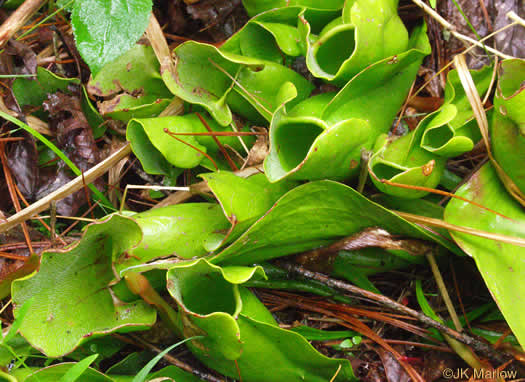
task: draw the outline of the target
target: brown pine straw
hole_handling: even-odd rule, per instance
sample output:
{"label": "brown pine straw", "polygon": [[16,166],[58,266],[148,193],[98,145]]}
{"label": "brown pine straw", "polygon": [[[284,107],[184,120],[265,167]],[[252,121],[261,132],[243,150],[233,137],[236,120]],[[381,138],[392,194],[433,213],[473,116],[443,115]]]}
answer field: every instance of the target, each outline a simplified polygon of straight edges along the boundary
{"label": "brown pine straw", "polygon": [[452,198],[455,198],[460,200],[471,204],[477,207],[485,210],[495,214],[506,219],[511,220],[512,219],[494,210],[488,208],[480,204],[473,201],[446,191],[421,186],[409,185],[404,184],[400,183],[392,182],[386,179],[381,179],[380,182],[391,186],[401,188],[428,192],[441,195]]}
{"label": "brown pine straw", "polygon": [[[462,332],[460,333],[436,321],[422,313],[401,304],[385,296],[358,287],[343,281],[335,279],[321,273],[311,271],[303,267],[293,263],[282,261],[276,261],[277,265],[286,270],[292,274],[296,274],[306,278],[316,280],[324,284],[341,291],[365,297],[383,306],[385,306],[396,311],[404,313],[417,319],[421,322],[429,326],[437,329],[443,333],[469,346],[478,353],[501,364],[513,358],[511,355],[497,351],[490,345],[480,341]],[[290,306],[294,306],[295,300],[291,298],[288,302]],[[312,310],[315,306],[310,306],[307,310]],[[316,303],[318,305],[322,305],[322,302]],[[334,316],[332,311],[330,315]]]}
{"label": "brown pine straw", "polygon": [[[282,302],[286,301],[291,306],[299,308],[308,311],[312,311],[323,314],[327,316],[334,317],[341,319],[340,325],[355,331],[372,340],[392,354],[407,373],[411,377],[413,381],[424,382],[422,377],[410,364],[404,361],[400,353],[392,347],[369,327],[358,319],[352,316],[351,314],[344,311],[338,311],[334,312],[333,310],[341,309],[344,305],[336,304],[332,304],[306,297],[289,294],[285,292],[272,291],[272,293],[266,292],[260,293],[270,298],[272,302],[275,301]],[[284,295],[289,297],[278,297]]]}
{"label": "brown pine straw", "polygon": [[107,171],[122,159],[131,154],[131,147],[128,143],[105,159],[84,173],[84,179],[80,176],[78,176],[63,186],[10,217],[4,222],[0,223],[0,233],[4,232],[17,225],[24,222],[35,215],[47,209],[53,200],[59,200],[83,188],[85,183],[90,183]]}
{"label": "brown pine straw", "polygon": [[47,0],[26,0],[23,4],[18,7],[0,27],[0,47],[4,45],[19,29],[23,27],[26,23],[32,16]]}
{"label": "brown pine straw", "polygon": [[219,148],[221,152],[227,161],[232,171],[238,171],[239,169],[230,156],[222,144],[214,134],[211,128],[204,118],[202,117],[200,113],[197,112],[196,114],[200,121],[203,125],[208,131]]}

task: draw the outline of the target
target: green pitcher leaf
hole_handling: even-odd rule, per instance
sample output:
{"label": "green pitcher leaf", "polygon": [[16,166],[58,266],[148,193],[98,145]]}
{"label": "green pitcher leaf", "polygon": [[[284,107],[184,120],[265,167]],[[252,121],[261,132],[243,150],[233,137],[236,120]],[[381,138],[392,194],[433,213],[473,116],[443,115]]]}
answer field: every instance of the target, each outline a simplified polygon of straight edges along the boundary
{"label": "green pitcher leaf", "polygon": [[259,218],[269,210],[278,199],[297,185],[297,182],[286,181],[275,183],[270,183],[264,174],[256,174],[246,178],[242,178],[231,172],[225,171],[220,171],[200,175],[208,185],[220,204],[228,220],[235,226],[233,231],[228,237],[228,242],[235,238]]}
{"label": "green pitcher leaf", "polygon": [[[501,242],[486,239],[458,232],[452,232],[453,237],[461,248],[475,260],[479,270],[497,304],[521,345],[525,347],[525,322],[522,317],[525,312],[524,304],[519,303],[525,294],[525,286],[523,282],[525,271],[525,248]],[[445,220],[449,223],[505,235],[525,238],[525,213],[522,208],[506,191],[491,164],[486,164],[470,178],[455,194],[475,202],[503,214],[506,218],[457,199],[452,199],[448,204],[445,211]]]}
{"label": "green pitcher leaf", "polygon": [[90,68],[93,74],[97,73],[108,63],[116,59],[132,47],[142,35],[149,22],[152,6],[152,0],[79,0],[74,2],[71,18],[72,25],[78,50],[84,60]]}
{"label": "green pitcher leaf", "polygon": [[362,149],[370,149],[380,134],[387,132],[407,93],[424,56],[429,53],[429,45],[425,27],[417,29],[412,36],[411,49],[393,59],[386,59],[370,66],[357,75],[342,89],[335,96],[330,92],[309,98],[292,108],[285,102],[294,98],[292,90],[288,91],[281,106],[274,114],[270,128],[270,152],[264,162],[265,172],[270,181],[274,182],[287,177],[294,179],[344,179],[357,174]]}
{"label": "green pitcher leaf", "polygon": [[318,10],[333,11],[337,11],[342,9],[345,2],[344,0],[325,0],[321,2],[316,0],[243,0],[243,4],[247,12],[251,16],[255,16],[262,12],[277,8],[297,6],[311,8]]}
{"label": "green pitcher leaf", "polygon": [[525,77],[525,60],[519,59],[502,61],[499,70],[499,76],[498,85],[494,100],[494,112],[492,121],[490,125],[491,148],[495,159],[505,172],[522,192],[525,193],[525,168],[523,165],[523,154],[525,151],[525,115],[524,111],[525,97],[524,85]]}
{"label": "green pitcher leaf", "polygon": [[[425,130],[421,139],[421,147],[435,154],[449,158],[460,155],[471,150],[476,142],[480,140],[481,136],[475,120],[472,109],[458,76],[457,70],[451,70],[447,76],[447,81],[445,90],[444,103],[440,109],[434,113],[434,120],[439,122],[426,126]],[[479,70],[474,70],[470,71],[471,75],[479,94],[484,94],[488,89],[492,76],[493,69],[489,66],[486,66]]]}
{"label": "green pitcher leaf", "polygon": [[313,75],[342,86],[360,71],[375,62],[404,52],[408,47],[408,33],[397,13],[397,6],[398,0],[355,0],[346,2],[342,16],[328,24],[315,39],[310,36],[308,25],[305,29],[307,41],[315,41],[309,45],[306,57],[307,66]]}
{"label": "green pitcher leaf", "polygon": [[215,264],[251,264],[312,249],[320,246],[329,244],[339,239],[361,231],[369,227],[380,227],[392,234],[398,234],[420,239],[434,241],[458,253],[457,248],[447,240],[422,229],[368,199],[348,186],[332,181],[316,181],[294,188],[279,199],[273,207],[234,242],[209,260]]}
{"label": "green pitcher leaf", "polygon": [[156,116],[164,109],[173,97],[161,78],[160,65],[151,46],[137,44],[117,59],[105,65],[89,82],[87,88],[90,94],[99,97],[105,97],[104,101],[99,102],[99,108],[104,116],[126,122],[132,118],[144,118]]}
{"label": "green pitcher leaf", "polygon": [[[472,109],[461,84],[456,69],[448,74],[445,95],[445,101],[439,110],[426,116],[415,129],[406,135],[396,139],[388,139],[384,136],[379,138],[375,145],[374,154],[369,163],[369,172],[376,187],[381,191],[387,194],[404,198],[413,199],[425,196],[429,193],[425,191],[407,189],[381,183],[383,179],[396,183],[429,188],[435,188],[440,182],[444,172],[447,159],[470,151],[481,137]],[[490,67],[485,67],[480,70],[471,72],[477,88],[478,92],[483,93],[488,89],[492,72]]]}
{"label": "green pitcher leaf", "polygon": [[[130,142],[133,151],[140,161],[145,171],[151,174],[171,174],[173,166],[180,168],[191,168],[201,165],[215,170],[214,164],[200,152],[206,153],[215,159],[215,164],[228,168],[217,144],[212,136],[202,135],[175,135],[176,139],[168,134],[167,130],[172,133],[208,133],[207,128],[200,120],[196,114],[187,114],[183,116],[175,116],[139,119],[134,119],[129,122],[127,130],[127,138]],[[242,150],[242,145],[237,136],[220,136],[216,137],[223,145],[227,145],[236,150]],[[211,130],[215,132],[234,132],[230,127],[221,126],[203,113],[202,117],[206,120]],[[244,142],[248,144],[254,141],[252,137],[243,137]],[[249,130],[246,125],[243,131]]]}
{"label": "green pitcher leaf", "polygon": [[[173,53],[175,64],[175,73],[164,72],[162,76],[168,88],[177,96],[188,102],[203,106],[220,125],[226,126],[232,122],[232,110],[241,115],[253,116],[253,109],[262,115],[265,119],[270,120],[272,113],[277,107],[275,84],[290,81],[299,89],[300,100],[306,98],[314,86],[293,70],[275,63],[222,51],[211,45],[191,41],[178,46]],[[253,108],[247,111],[246,106]]]}
{"label": "green pitcher leaf", "polygon": [[[305,56],[307,47],[307,34],[302,32],[304,28],[302,23],[307,23],[309,29],[318,34],[324,26],[341,14],[342,2],[338,0],[338,5],[335,1],[333,5],[308,2],[293,2],[284,7],[274,8],[258,14],[247,22],[245,26],[225,42],[221,47],[221,51],[273,62],[280,64],[286,56],[290,57]],[[253,6],[265,6],[259,2]],[[246,6],[253,8],[252,4]]]}
{"label": "green pitcher leaf", "polygon": [[354,380],[352,370],[347,360],[330,359],[320,354],[299,334],[279,328],[270,313],[254,295],[240,284],[254,278],[265,277],[262,268],[237,266],[220,268],[202,259],[192,263],[176,265],[168,271],[168,290],[178,304],[185,337],[196,335],[205,335],[203,339],[190,341],[188,345],[193,354],[208,366],[229,377],[239,378],[239,372],[243,381],[326,381],[335,375],[340,364],[342,367],[336,381]]}
{"label": "green pitcher leaf", "polygon": [[[142,235],[142,240],[138,245],[122,253],[115,262],[115,267],[118,272],[130,267],[148,262],[155,259],[171,256],[187,259],[208,254],[208,241],[214,242],[221,241],[231,226],[219,205],[210,203],[187,203],[148,210],[130,217],[140,228]],[[219,239],[215,238],[218,234]]]}
{"label": "green pitcher leaf", "polygon": [[156,316],[155,311],[148,305],[143,302],[123,303],[113,298],[108,285],[115,277],[111,266],[113,256],[121,253],[140,242],[141,232],[132,220],[114,215],[105,221],[88,226],[83,239],[72,248],[62,251],[48,251],[43,254],[39,271],[24,278],[14,281],[12,287],[12,295],[15,318],[19,313],[20,308],[31,296],[35,299],[20,327],[20,333],[35,347],[50,357],[59,357],[71,352],[80,344],[95,336],[106,334],[119,330],[142,329],[153,324]]}
{"label": "green pitcher leaf", "polygon": [[[68,86],[74,84],[78,85],[81,82],[75,78],[69,78],[61,77],[46,69],[39,66],[37,69],[37,75],[36,80],[22,78],[18,78],[13,81],[12,87],[12,91],[18,103],[21,107],[29,105],[34,106],[41,106],[44,101],[47,100],[47,95],[60,91],[68,91]],[[44,111],[40,111],[36,113],[39,117],[45,117]]]}
{"label": "green pitcher leaf", "polygon": [[415,130],[406,135],[392,141],[384,135],[376,143],[375,152],[368,164],[369,171],[374,185],[381,191],[390,195],[411,199],[420,198],[428,194],[427,191],[412,190],[393,186],[382,183],[383,178],[391,182],[430,188],[434,188],[439,184],[445,168],[446,158],[438,156],[422,148],[420,144],[422,136],[425,130],[426,122],[431,126],[435,122],[438,126],[441,122],[434,121],[443,115],[429,115]]}

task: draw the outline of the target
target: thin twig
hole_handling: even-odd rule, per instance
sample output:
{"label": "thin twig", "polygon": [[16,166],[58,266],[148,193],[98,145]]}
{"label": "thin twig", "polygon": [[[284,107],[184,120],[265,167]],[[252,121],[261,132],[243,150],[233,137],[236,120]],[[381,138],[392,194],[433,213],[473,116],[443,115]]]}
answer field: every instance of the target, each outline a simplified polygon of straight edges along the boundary
{"label": "thin twig", "polygon": [[84,186],[84,180],[87,185],[103,174],[122,159],[131,153],[131,146],[127,143],[126,145],[92,168],[84,173],[84,177],[78,176],[74,179],[48,195],[7,219],[5,223],[0,224],[0,233],[6,231],[14,226],[23,222],[35,215],[47,209],[52,201],[62,199],[83,188]]}
{"label": "thin twig", "polygon": [[26,0],[23,4],[18,7],[10,16],[0,27],[0,47],[4,45],[33,15],[47,0]]}
{"label": "thin twig", "polygon": [[479,41],[458,32],[456,27],[447,21],[434,10],[426,4],[421,0],[412,0],[415,4],[422,8],[422,9],[439,23],[446,29],[448,29],[453,36],[461,40],[466,41],[472,44],[488,51],[492,53],[505,59],[515,58],[505,54],[497,50],[487,46]]}
{"label": "thin twig", "polygon": [[501,363],[508,361],[512,356],[502,352],[498,352],[489,345],[469,336],[464,333],[459,333],[423,314],[397,302],[385,296],[363,289],[340,280],[333,279],[324,274],[307,270],[303,267],[292,263],[282,261],[278,261],[277,264],[289,272],[297,274],[310,279],[316,280],[324,284],[337,289],[366,297],[374,301],[391,309],[402,312],[417,319],[427,325],[433,327],[455,339],[465,344],[470,346],[476,351],[491,359]]}

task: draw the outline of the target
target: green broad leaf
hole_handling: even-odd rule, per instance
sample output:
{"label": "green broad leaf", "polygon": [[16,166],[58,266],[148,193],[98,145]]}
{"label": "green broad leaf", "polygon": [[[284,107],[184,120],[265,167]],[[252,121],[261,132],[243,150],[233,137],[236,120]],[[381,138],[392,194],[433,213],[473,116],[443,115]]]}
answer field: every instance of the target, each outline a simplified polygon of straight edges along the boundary
{"label": "green broad leaf", "polygon": [[248,14],[253,17],[263,12],[276,8],[280,8],[298,6],[316,10],[335,11],[341,10],[345,2],[344,0],[326,0],[322,1],[312,0],[243,0],[243,4]]}
{"label": "green broad leaf", "polygon": [[[36,80],[22,78],[18,78],[13,81],[12,90],[15,97],[18,103],[21,107],[29,105],[34,106],[41,106],[44,101],[47,100],[47,95],[61,91],[68,91],[68,86],[73,84],[77,85],[81,82],[75,78],[69,78],[61,77],[44,68],[39,66],[37,69],[37,76]],[[39,111],[40,116],[44,116],[45,112]]]}
{"label": "green broad leaf", "polygon": [[[183,116],[175,116],[139,119],[133,119],[128,123],[127,138],[130,142],[133,151],[140,161],[145,171],[151,174],[170,174],[173,170],[173,166],[180,168],[191,168],[201,165],[205,167],[215,169],[210,160],[200,152],[206,153],[214,159],[216,164],[222,168],[228,168],[219,147],[213,137],[208,135],[175,135],[176,139],[167,133],[166,128],[172,133],[208,133],[207,128],[200,120],[196,114],[187,114]],[[218,141],[223,145],[227,145],[236,150],[242,150],[242,145],[238,136],[217,136]],[[202,117],[213,132],[234,132],[230,126],[221,126],[216,122],[203,113]],[[249,145],[255,140],[251,137],[242,137],[243,141]],[[250,128],[246,126],[242,131],[246,131]]]}
{"label": "green broad leaf", "polygon": [[280,91],[281,105],[275,112],[270,125],[270,152],[264,163],[265,172],[269,180],[273,182],[286,178],[311,180],[322,179],[345,179],[357,174],[362,149],[370,150],[379,135],[389,131],[393,119],[401,106],[416,75],[423,57],[430,52],[430,48],[426,34],[426,28],[422,27],[413,32],[411,43],[411,49],[392,59],[386,59],[370,66],[358,74],[335,95],[328,93],[309,98],[293,107],[287,103],[295,98],[295,92],[291,84],[285,84]]}
{"label": "green broad leaf", "polygon": [[149,210],[129,217],[138,225],[142,234],[142,240],[138,245],[124,252],[116,259],[114,265],[116,270],[121,273],[124,269],[151,261],[162,257],[175,256],[186,259],[203,256],[209,253],[208,243],[221,242],[232,225],[226,218],[219,204],[205,203],[186,203]]}
{"label": "green broad leaf", "polygon": [[159,98],[155,95],[149,96],[142,96],[136,97],[126,94],[120,94],[109,100],[100,102],[99,105],[100,111],[105,117],[126,122],[134,118],[148,118],[157,116],[170,104],[172,96],[169,98]]}
{"label": "green broad leaf", "polygon": [[234,226],[234,231],[228,235],[228,241],[232,241],[250,225],[267,212],[281,196],[295,187],[298,183],[290,181],[286,181],[275,183],[270,183],[264,174],[256,174],[246,178],[242,178],[231,172],[225,171],[221,171],[199,175],[205,180],[220,204],[226,217]]}
{"label": "green broad leaf", "polygon": [[108,117],[126,122],[133,118],[145,118],[157,116],[170,102],[173,96],[162,80],[160,72],[160,65],[151,46],[137,44],[117,59],[105,65],[89,82],[87,87],[89,94],[105,98],[98,105],[103,115]]}
{"label": "green broad leaf", "polygon": [[286,82],[291,82],[297,87],[300,100],[305,99],[313,89],[313,85],[298,73],[284,66],[272,62],[244,56],[220,50],[212,45],[190,41],[178,46],[173,53],[175,64],[174,74],[164,70],[162,77],[172,93],[186,101],[204,107],[219,124],[223,126],[229,125],[232,121],[232,110],[242,116],[253,117],[255,113],[260,114],[265,120],[270,120],[273,112],[279,106],[275,84],[280,84]]}
{"label": "green broad leaf", "polygon": [[302,28],[306,41],[310,42],[307,49],[306,62],[309,70],[315,76],[342,86],[354,76],[372,63],[401,53],[407,50],[409,41],[408,33],[397,13],[398,0],[357,0],[345,2],[342,17],[336,19],[324,27],[320,34],[315,39],[311,36],[309,24],[303,24]]}
{"label": "green broad leaf", "polygon": [[[74,363],[66,362],[34,370],[36,368],[25,369],[27,368],[20,368],[14,371],[12,375],[22,381],[27,382],[55,382],[60,381],[73,369],[79,365],[78,363]],[[91,368],[85,368],[82,373],[78,375],[76,379],[66,379],[63,381],[78,381],[101,382],[114,382],[111,378],[96,370]]]}
{"label": "green broad leaf", "polygon": [[458,252],[457,247],[445,239],[404,220],[394,213],[371,201],[353,189],[343,184],[331,181],[315,181],[297,187],[287,193],[277,201],[273,207],[234,242],[209,260],[216,264],[252,264],[294,253],[298,253],[332,243],[337,240],[351,235],[370,227],[380,227],[394,235],[402,235],[436,242],[453,251]]}
{"label": "green broad leaf", "polygon": [[494,100],[494,110],[492,122],[489,126],[492,152],[497,162],[521,191],[525,195],[525,168],[523,165],[523,154],[525,151],[525,114],[524,110],[525,98],[525,93],[523,85],[523,81],[525,81],[525,60],[521,59],[503,60],[499,68],[499,76],[498,85]]}
{"label": "green broad leaf", "polygon": [[110,97],[121,93],[130,94],[145,94],[143,95],[157,94],[162,95],[167,97],[171,94],[164,84],[160,72],[160,65],[151,46],[147,45],[136,44],[124,54],[115,60],[107,64],[95,75],[89,81],[87,87],[89,94],[100,97]]}
{"label": "green broad leaf", "polygon": [[49,251],[43,253],[40,268],[38,272],[13,282],[12,291],[15,318],[20,316],[20,307],[33,296],[35,300],[28,311],[20,328],[20,332],[32,346],[40,350],[49,357],[59,357],[70,353],[79,345],[94,337],[121,330],[141,330],[155,323],[156,311],[144,302],[124,303],[113,298],[108,286],[115,278],[112,268],[113,256],[119,255],[137,244],[141,238],[141,233],[136,223],[129,219],[112,214],[107,220],[88,226],[82,240],[74,246],[64,251]]}
{"label": "green broad leaf", "polygon": [[[52,94],[58,91],[69,92],[68,86],[73,85],[79,85],[80,81],[76,78],[67,78],[58,76],[54,73],[40,66],[37,69],[37,76],[36,80],[31,80],[19,78],[14,81],[12,87],[12,91],[20,106],[41,106],[43,102],[47,99],[48,94]],[[93,131],[95,138],[99,138],[106,129],[100,127],[104,121],[92,104],[85,91],[85,87],[82,86],[82,98],[81,102],[82,109]],[[42,110],[37,110],[34,114],[40,118],[47,119],[47,113]]]}
{"label": "green broad leaf", "polygon": [[76,0],[73,6],[71,20],[77,48],[82,57],[95,75],[108,63],[116,59],[130,49],[144,33],[149,22],[152,6],[152,0]]}
{"label": "green broad leaf", "polygon": [[208,366],[231,378],[239,378],[239,373],[243,381],[326,381],[333,377],[339,367],[342,367],[335,381],[355,380],[349,362],[345,360],[330,359],[320,354],[299,334],[279,328],[270,313],[258,299],[247,289],[240,285],[250,279],[264,277],[261,267],[218,267],[202,259],[192,263],[176,265],[168,271],[168,290],[179,306],[180,318],[186,338],[196,335],[204,335],[204,338],[188,342],[188,346],[194,355]]}
{"label": "green broad leaf", "polygon": [[[424,199],[414,199],[416,200],[399,198],[384,194],[378,194],[372,196],[371,200],[391,210],[396,210],[442,220],[444,219],[444,214],[445,208],[437,203]],[[444,228],[434,227],[431,229],[448,241],[453,242],[453,240],[448,230]]]}
{"label": "green broad leaf", "polygon": [[[474,259],[478,268],[494,299],[521,345],[525,347],[525,322],[523,318],[525,304],[519,304],[525,292],[525,286],[523,282],[525,271],[525,263],[523,259],[525,255],[525,248],[497,241],[491,240],[453,231],[452,236],[461,248]],[[505,218],[458,199],[452,199],[448,204],[445,211],[445,220],[449,223],[510,236],[525,238],[525,213],[523,209],[506,191],[491,164],[486,164],[468,180],[455,194],[503,214]]]}

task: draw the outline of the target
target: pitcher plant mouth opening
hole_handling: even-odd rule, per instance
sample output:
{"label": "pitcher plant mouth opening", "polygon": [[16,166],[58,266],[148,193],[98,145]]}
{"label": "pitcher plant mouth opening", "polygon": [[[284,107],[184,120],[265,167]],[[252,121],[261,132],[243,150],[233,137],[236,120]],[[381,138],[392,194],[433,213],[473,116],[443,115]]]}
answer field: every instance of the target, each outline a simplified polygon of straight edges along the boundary
{"label": "pitcher plant mouth opening", "polygon": [[281,166],[287,172],[292,171],[304,161],[312,145],[319,135],[325,130],[324,127],[312,122],[285,122],[275,130],[275,140],[274,142]]}
{"label": "pitcher plant mouth opening", "polygon": [[[201,279],[195,278],[190,286],[186,284],[180,291],[180,301],[186,309],[199,315],[207,315],[216,312],[223,312],[234,315],[237,313],[238,308],[236,304],[237,298],[234,290],[234,286],[229,283],[222,278],[219,273],[203,274]],[[206,299],[200,298],[204,290],[208,296]]]}
{"label": "pitcher plant mouth opening", "polygon": [[449,125],[444,125],[428,129],[423,136],[422,143],[423,146],[436,150],[444,146],[449,141],[454,138],[454,134],[452,130]]}
{"label": "pitcher plant mouth opening", "polygon": [[336,76],[344,62],[350,58],[354,52],[356,43],[355,40],[355,30],[353,26],[344,26],[336,29],[316,42],[313,47],[313,57],[319,68],[327,74],[331,76]]}
{"label": "pitcher plant mouth opening", "polygon": [[379,163],[373,166],[373,172],[378,179],[380,180],[385,179],[390,180],[406,171],[404,170],[385,163]]}

